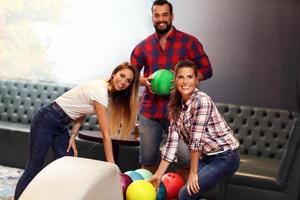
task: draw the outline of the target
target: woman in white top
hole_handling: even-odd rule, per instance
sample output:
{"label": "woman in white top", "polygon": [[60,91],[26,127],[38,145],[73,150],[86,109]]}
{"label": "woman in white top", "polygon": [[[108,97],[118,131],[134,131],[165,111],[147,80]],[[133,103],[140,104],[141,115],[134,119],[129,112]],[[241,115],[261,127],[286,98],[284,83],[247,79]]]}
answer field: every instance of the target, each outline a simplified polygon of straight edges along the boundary
{"label": "woman in white top", "polygon": [[[30,136],[30,149],[28,162],[24,172],[18,182],[15,193],[15,199],[19,198],[23,191],[30,182],[42,168],[46,156],[49,148],[51,146],[57,157],[67,156],[78,156],[75,140],[76,136],[82,123],[87,115],[96,114],[101,134],[103,138],[104,150],[106,158],[108,162],[114,163],[111,138],[110,134],[116,134],[119,130],[122,138],[128,136],[135,123],[137,115],[139,77],[139,73],[135,67],[126,62],[116,67],[113,71],[108,81],[100,79],[95,80],[80,84],[72,89],[63,94],[52,103],[39,109],[33,118],[31,125]],[[66,127],[73,122],[73,127],[70,135]]]}

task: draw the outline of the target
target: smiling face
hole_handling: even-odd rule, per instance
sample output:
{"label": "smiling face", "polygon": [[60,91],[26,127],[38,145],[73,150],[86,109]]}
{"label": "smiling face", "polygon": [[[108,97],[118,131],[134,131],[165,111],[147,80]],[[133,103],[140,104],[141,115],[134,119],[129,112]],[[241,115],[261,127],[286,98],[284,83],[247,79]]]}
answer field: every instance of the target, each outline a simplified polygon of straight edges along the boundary
{"label": "smiling face", "polygon": [[198,81],[197,78],[196,73],[194,68],[190,67],[186,66],[188,67],[183,66],[177,70],[175,80],[175,84],[177,89],[181,94],[184,101],[186,102],[192,94],[194,90],[197,86]]}
{"label": "smiling face", "polygon": [[132,82],[134,78],[134,75],[132,71],[128,68],[124,68],[115,73],[112,78],[112,82],[113,90],[115,91],[119,91],[124,90],[129,87]]}
{"label": "smiling face", "polygon": [[152,18],[153,24],[157,33],[163,35],[161,34],[165,34],[169,32],[172,26],[173,15],[170,10],[170,8],[168,4],[163,4],[165,5],[154,5],[152,9]]}

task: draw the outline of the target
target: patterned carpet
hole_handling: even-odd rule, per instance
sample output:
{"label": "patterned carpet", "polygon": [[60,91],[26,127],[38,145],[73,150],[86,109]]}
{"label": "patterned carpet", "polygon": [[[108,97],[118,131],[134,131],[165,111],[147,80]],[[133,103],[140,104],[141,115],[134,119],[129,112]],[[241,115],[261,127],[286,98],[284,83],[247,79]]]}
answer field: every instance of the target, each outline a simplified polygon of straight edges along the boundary
{"label": "patterned carpet", "polygon": [[3,166],[0,165],[0,200],[13,200],[15,188],[17,182],[20,176],[22,175],[23,171],[22,169],[14,168]]}

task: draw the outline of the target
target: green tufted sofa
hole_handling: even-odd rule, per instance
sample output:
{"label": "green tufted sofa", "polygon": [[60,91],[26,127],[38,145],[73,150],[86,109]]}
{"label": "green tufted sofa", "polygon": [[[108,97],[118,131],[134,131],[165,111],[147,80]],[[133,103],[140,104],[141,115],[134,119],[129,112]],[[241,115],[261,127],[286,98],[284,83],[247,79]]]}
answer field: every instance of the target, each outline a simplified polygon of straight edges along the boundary
{"label": "green tufted sofa", "polygon": [[[207,197],[208,200],[216,199],[227,200],[235,200],[239,199],[248,200],[264,200],[268,199],[273,200],[294,200],[299,199],[300,181],[300,121],[297,113],[276,109],[261,108],[219,103],[217,105],[220,112],[233,130],[240,143],[241,162],[240,167],[233,177],[227,180],[211,193]],[[71,86],[60,86],[56,84],[48,83],[37,83],[25,81],[13,80],[0,80],[0,165],[24,168],[26,164],[28,152],[28,135],[32,116],[37,109],[42,106],[49,103],[61,94],[68,90]],[[118,161],[121,171],[125,171],[135,169],[139,167],[138,161],[139,147],[133,147],[121,146]],[[77,142],[80,157],[84,157],[96,159],[104,160],[103,145],[96,143],[78,139]],[[98,130],[97,120],[95,116],[90,116],[83,125],[81,129],[90,130]],[[45,164],[47,164],[55,159],[54,155],[50,150]]]}

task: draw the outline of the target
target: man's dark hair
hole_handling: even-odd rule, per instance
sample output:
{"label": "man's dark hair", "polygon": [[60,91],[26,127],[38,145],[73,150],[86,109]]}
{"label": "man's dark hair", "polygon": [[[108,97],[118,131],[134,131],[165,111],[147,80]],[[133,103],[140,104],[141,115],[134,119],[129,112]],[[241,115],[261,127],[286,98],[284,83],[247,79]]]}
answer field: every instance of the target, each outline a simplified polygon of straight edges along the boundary
{"label": "man's dark hair", "polygon": [[153,7],[156,5],[160,5],[161,6],[165,4],[167,4],[169,7],[170,13],[173,14],[173,8],[171,3],[166,0],[155,0],[152,5],[151,10],[153,13]]}

